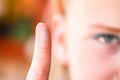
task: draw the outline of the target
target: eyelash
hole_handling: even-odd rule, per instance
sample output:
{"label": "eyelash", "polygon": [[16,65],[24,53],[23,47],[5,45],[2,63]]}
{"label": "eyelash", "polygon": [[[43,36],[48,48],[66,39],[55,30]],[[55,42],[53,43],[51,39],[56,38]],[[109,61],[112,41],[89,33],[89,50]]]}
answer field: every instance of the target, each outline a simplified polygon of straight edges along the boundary
{"label": "eyelash", "polygon": [[99,41],[100,42],[104,44],[111,45],[115,45],[119,43],[120,43],[120,37],[117,37],[119,36],[112,34],[102,33],[100,34],[96,34],[94,37],[94,39]]}

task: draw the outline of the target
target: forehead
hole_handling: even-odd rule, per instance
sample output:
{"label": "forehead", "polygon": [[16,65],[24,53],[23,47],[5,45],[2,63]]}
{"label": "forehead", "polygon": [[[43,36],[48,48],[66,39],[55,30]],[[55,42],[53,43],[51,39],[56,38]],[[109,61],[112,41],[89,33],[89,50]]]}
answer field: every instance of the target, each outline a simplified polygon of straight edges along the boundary
{"label": "forehead", "polygon": [[120,0],[71,0],[71,4],[68,6],[71,6],[67,8],[67,15],[70,22],[75,22],[76,24],[80,23],[84,24],[89,23],[87,24],[98,23],[103,24],[111,26],[118,27],[120,28]]}

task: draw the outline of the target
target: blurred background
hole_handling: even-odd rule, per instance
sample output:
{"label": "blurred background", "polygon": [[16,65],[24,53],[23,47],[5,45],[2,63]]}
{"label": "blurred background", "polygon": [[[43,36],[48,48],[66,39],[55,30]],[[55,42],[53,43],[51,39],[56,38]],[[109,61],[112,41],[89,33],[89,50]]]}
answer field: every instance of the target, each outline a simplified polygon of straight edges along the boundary
{"label": "blurred background", "polygon": [[41,21],[46,22],[49,24],[50,15],[50,11],[49,2],[46,0],[0,0],[0,80],[26,80],[27,71],[28,71],[31,62],[32,54],[33,56],[34,38],[35,27],[39,21],[40,23]]}

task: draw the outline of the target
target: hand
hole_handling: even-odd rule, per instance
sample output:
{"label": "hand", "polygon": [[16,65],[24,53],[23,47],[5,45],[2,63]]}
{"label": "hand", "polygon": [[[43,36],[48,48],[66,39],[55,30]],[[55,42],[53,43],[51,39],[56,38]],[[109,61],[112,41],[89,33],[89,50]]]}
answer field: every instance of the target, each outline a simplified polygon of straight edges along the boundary
{"label": "hand", "polygon": [[48,28],[47,28],[45,24],[41,23],[40,22],[37,26],[36,30],[36,34],[35,45],[34,54],[32,62],[30,69],[28,73],[27,80],[48,80],[49,76],[50,67],[51,61],[51,43],[50,32]]}

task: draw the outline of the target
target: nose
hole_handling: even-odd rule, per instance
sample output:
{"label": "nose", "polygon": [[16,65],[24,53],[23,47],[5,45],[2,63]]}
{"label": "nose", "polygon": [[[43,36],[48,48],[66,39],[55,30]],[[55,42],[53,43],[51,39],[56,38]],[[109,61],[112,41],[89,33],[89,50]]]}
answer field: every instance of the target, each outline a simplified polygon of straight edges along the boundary
{"label": "nose", "polygon": [[117,65],[118,63],[117,67],[118,71],[117,69],[117,79],[114,80],[120,80],[120,55],[119,58]]}
{"label": "nose", "polygon": [[111,73],[108,80],[120,80],[120,51],[117,53],[118,54],[112,57],[111,61],[112,65],[111,63],[112,69],[112,73],[111,71],[112,75]]}
{"label": "nose", "polygon": [[120,67],[119,70],[113,75],[111,80],[120,80]]}
{"label": "nose", "polygon": [[118,56],[117,54],[114,58],[114,63],[113,61],[114,64],[113,65],[115,70],[115,74],[113,76],[112,80],[120,80],[120,50],[118,54]]}
{"label": "nose", "polygon": [[120,80],[120,69],[118,75],[118,80]]}
{"label": "nose", "polygon": [[111,80],[120,80],[117,74],[113,76]]}

